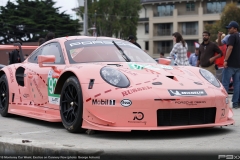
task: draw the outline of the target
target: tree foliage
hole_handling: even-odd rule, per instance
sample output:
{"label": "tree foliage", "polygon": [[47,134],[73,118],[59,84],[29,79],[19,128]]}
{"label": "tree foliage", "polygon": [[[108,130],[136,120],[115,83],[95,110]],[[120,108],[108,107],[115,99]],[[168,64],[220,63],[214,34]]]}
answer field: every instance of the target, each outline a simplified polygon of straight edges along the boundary
{"label": "tree foliage", "polygon": [[226,5],[221,15],[221,19],[220,17],[221,22],[221,26],[225,28],[225,26],[227,26],[228,25],[230,21],[234,21],[238,22],[239,25],[240,23],[240,8],[238,8],[236,3],[231,3],[227,5]]}
{"label": "tree foliage", "polygon": [[[136,36],[137,27],[139,16],[139,12],[142,6],[141,5],[140,0],[95,0],[93,1],[88,1],[88,27],[91,28],[95,23],[96,21],[97,35],[100,36],[104,36],[111,37],[113,36],[121,38],[125,38],[129,36],[129,35],[133,35]],[[80,8],[78,15],[79,14],[83,19],[84,11],[84,7]],[[91,34],[91,30],[89,33]]]}
{"label": "tree foliage", "polygon": [[239,25],[240,23],[240,8],[238,8],[236,3],[229,3],[224,7],[223,11],[220,16],[220,21],[216,21],[215,23],[211,24],[207,24],[205,25],[205,29],[209,31],[211,34],[211,41],[215,41],[217,38],[218,31],[222,31],[228,34],[227,32],[229,32],[224,28],[230,23],[228,22],[234,21],[238,22]]}
{"label": "tree foliage", "polygon": [[16,3],[11,3],[13,2],[8,1],[5,7],[1,7],[0,20],[0,44],[6,44],[14,41],[15,40],[20,40],[26,42],[32,42],[37,41],[41,37],[45,38],[48,31],[54,32],[56,37],[75,35],[79,33],[79,27],[78,20],[72,20],[69,15],[65,14],[65,12],[59,13],[59,7],[54,9],[55,2],[52,0],[16,0]]}
{"label": "tree foliage", "polygon": [[221,22],[222,21],[216,21],[215,23],[211,24],[206,24],[205,27],[205,31],[206,29],[209,33],[210,32],[211,35],[210,38],[211,41],[215,42],[218,37],[218,31],[222,31],[226,30],[222,27]]}

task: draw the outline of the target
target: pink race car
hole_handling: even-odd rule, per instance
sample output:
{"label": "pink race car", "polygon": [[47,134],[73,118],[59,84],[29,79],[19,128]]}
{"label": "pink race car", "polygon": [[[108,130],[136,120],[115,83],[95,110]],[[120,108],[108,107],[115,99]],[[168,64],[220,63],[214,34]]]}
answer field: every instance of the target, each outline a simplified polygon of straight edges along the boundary
{"label": "pink race car", "polygon": [[132,43],[119,39],[103,37],[94,37],[74,36],[54,39],[45,43],[39,47],[23,62],[6,66],[0,70],[0,87],[1,91],[0,102],[0,112],[3,117],[7,116],[9,113],[38,119],[53,122],[62,122],[65,128],[70,132],[82,132],[86,129],[110,131],[155,130],[168,130],[209,127],[231,125],[234,123],[232,110],[229,106],[228,95],[221,84],[211,73],[206,70],[195,67],[185,66],[187,67],[165,65],[159,64],[147,54]]}

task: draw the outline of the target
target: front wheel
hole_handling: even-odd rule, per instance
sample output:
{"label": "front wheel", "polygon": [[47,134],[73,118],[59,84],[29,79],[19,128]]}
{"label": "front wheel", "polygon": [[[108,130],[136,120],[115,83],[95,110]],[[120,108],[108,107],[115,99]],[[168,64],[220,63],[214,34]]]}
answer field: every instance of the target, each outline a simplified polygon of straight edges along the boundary
{"label": "front wheel", "polygon": [[83,107],[83,103],[82,92],[81,87],[77,78],[73,76],[71,78],[70,76],[64,84],[61,92],[60,103],[60,111],[62,122],[64,126],[68,131],[73,133],[78,132],[83,132],[86,130],[81,128],[82,126],[82,119]]}
{"label": "front wheel", "polygon": [[8,115],[9,99],[9,91],[8,82],[6,76],[7,75],[3,75],[2,77],[1,75],[0,82],[0,113],[3,117],[7,117],[9,114]]}

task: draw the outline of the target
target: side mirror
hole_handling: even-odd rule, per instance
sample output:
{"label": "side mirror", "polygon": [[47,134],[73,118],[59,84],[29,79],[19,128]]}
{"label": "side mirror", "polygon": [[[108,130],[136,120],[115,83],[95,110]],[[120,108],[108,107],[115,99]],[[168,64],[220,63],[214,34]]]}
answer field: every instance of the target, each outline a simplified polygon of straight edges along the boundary
{"label": "side mirror", "polygon": [[[42,63],[46,62],[50,62],[54,63],[55,61],[55,56],[53,55],[39,55],[38,57],[38,61],[39,67],[46,67],[42,65],[44,64]],[[45,66],[48,67],[52,67],[50,66]]]}
{"label": "side mirror", "polygon": [[171,64],[171,60],[166,58],[159,58],[159,62],[157,63],[165,65],[170,65]]}

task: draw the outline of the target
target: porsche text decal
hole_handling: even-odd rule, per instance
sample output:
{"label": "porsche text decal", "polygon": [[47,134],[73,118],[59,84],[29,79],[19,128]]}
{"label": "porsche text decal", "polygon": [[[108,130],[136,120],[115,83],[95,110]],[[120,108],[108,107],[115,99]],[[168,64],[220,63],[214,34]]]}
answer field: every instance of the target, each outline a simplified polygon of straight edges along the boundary
{"label": "porsche text decal", "polygon": [[115,105],[115,100],[101,99],[93,99],[92,101],[92,105]]}
{"label": "porsche text decal", "polygon": [[204,104],[207,102],[205,101],[175,101],[175,104],[179,104],[192,105]]}
{"label": "porsche text decal", "polygon": [[50,70],[48,74],[48,99],[50,104],[54,104],[59,105],[60,103],[60,95],[56,94],[54,94],[54,92],[56,85],[58,79],[56,78],[52,78],[53,70]]}
{"label": "porsche text decal", "polygon": [[33,79],[33,83],[35,86],[40,96],[43,98],[43,96],[39,88],[35,79]]}
{"label": "porsche text decal", "polygon": [[[108,44],[113,45],[112,41],[85,41],[81,42],[77,42],[68,44],[72,47],[73,46],[83,45],[81,46],[92,45],[90,46],[97,45],[110,45]],[[116,41],[115,43],[119,45],[124,45],[131,46],[135,48],[136,48],[136,46],[130,43],[125,43]]]}
{"label": "porsche text decal", "polygon": [[122,92],[123,97],[124,96],[128,96],[126,95],[132,94],[136,92],[140,92],[140,91],[152,89],[152,87],[147,86],[145,87],[140,87],[132,89],[127,90]]}
{"label": "porsche text decal", "polygon": [[208,94],[204,91],[206,90],[200,89],[198,90],[168,90],[168,92],[169,92],[171,96],[201,96],[206,95]]}
{"label": "porsche text decal", "polygon": [[8,68],[10,76],[11,83],[13,83],[14,82],[14,78],[12,69],[9,67]]}

